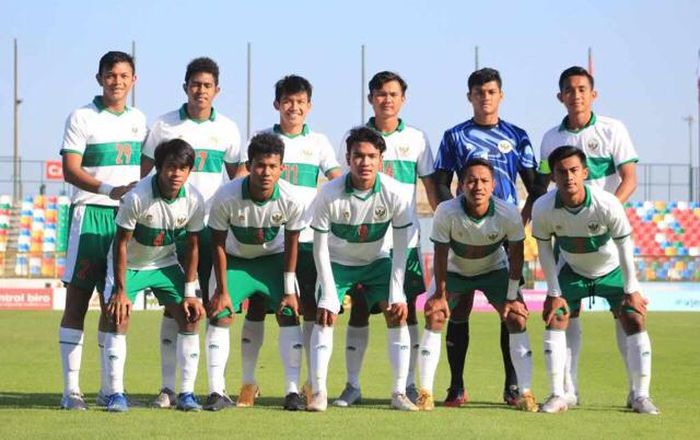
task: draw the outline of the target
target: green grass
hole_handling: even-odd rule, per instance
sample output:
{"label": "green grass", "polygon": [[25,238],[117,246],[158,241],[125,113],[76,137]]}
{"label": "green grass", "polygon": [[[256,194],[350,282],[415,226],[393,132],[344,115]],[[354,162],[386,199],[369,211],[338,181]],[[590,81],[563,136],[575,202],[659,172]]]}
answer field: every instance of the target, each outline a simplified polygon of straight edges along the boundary
{"label": "green grass", "polygon": [[[374,317],[362,380],[364,404],[348,409],[331,408],[322,414],[284,412],[281,408],[283,389],[282,369],[276,346],[277,330],[273,319],[269,319],[257,377],[264,395],[252,409],[232,409],[217,413],[186,414],[174,411],[134,408],[125,414],[108,414],[96,408],[82,413],[57,411],[62,385],[57,338],[60,312],[0,312],[0,439],[41,438],[96,438],[100,437],[139,438],[229,437],[240,438],[437,438],[601,438],[698,438],[696,397],[700,394],[700,346],[696,336],[700,326],[700,313],[651,313],[648,319],[653,348],[653,395],[663,414],[659,417],[638,416],[625,409],[626,383],[621,360],[616,349],[612,319],[605,313],[585,313],[582,319],[584,335],[580,375],[582,406],[561,415],[525,414],[508,408],[500,403],[503,377],[496,314],[476,314],[472,317],[471,338],[466,380],[471,402],[462,409],[437,408],[433,413],[401,413],[389,410],[390,370],[386,353],[385,328],[381,318]],[[151,400],[160,386],[158,337],[160,314],[153,312],[138,312],[133,316],[128,342],[126,385],[132,398],[145,403]],[[99,383],[96,338],[96,313],[88,315],[80,385],[92,403]],[[537,397],[544,398],[548,390],[541,347],[542,322],[533,315],[530,327],[535,363],[534,390]],[[343,346],[345,318],[341,317],[331,364],[329,387],[331,399],[340,392],[344,384],[344,365]],[[232,329],[232,348],[227,384],[234,393],[240,385],[240,318]],[[441,400],[449,380],[447,361],[443,355],[435,383],[436,399]],[[202,358],[196,392],[203,397],[206,393],[206,371]]]}

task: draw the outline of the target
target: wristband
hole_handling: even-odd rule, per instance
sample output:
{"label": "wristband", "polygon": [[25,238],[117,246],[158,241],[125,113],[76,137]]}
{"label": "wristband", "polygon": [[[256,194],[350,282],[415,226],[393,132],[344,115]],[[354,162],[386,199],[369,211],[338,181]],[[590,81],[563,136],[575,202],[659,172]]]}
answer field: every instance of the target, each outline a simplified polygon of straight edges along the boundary
{"label": "wristband", "polygon": [[561,292],[558,290],[548,290],[547,295],[549,297],[553,297],[553,298],[562,296]]}
{"label": "wristband", "polygon": [[100,195],[101,194],[105,195],[109,197],[111,192],[114,188],[115,187],[106,183],[102,182],[99,186],[97,191]]}
{"label": "wristband", "polygon": [[509,279],[508,283],[506,299],[512,301],[517,299],[518,298],[519,286],[520,280],[517,280]]}
{"label": "wristband", "polygon": [[197,282],[196,280],[194,281],[186,282],[185,285],[184,294],[185,298],[195,298],[196,296],[196,290]]}
{"label": "wristband", "polygon": [[297,294],[297,287],[296,289],[297,283],[296,276],[295,272],[284,272],[283,277],[284,290],[284,294]]}

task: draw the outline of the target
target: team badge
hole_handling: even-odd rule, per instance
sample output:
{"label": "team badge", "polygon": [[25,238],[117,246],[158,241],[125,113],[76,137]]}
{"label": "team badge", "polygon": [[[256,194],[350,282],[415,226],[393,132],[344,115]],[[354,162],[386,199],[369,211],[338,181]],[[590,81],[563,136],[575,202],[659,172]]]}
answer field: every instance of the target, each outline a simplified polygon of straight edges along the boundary
{"label": "team badge", "polygon": [[271,219],[273,223],[279,225],[283,220],[283,214],[280,212],[276,212],[272,214]]}
{"label": "team badge", "polygon": [[302,150],[302,154],[305,158],[309,158],[313,156],[313,150],[312,150],[308,148]]}
{"label": "team badge", "polygon": [[410,150],[409,146],[405,145],[403,145],[398,147],[399,155],[402,157],[407,157],[409,154]]}
{"label": "team badge", "polygon": [[591,139],[587,142],[587,146],[590,150],[595,151],[598,149],[599,145],[599,141],[596,139]]}
{"label": "team badge", "polygon": [[588,224],[588,228],[591,233],[596,233],[598,232],[600,228],[600,224],[596,222],[591,222]]}
{"label": "team badge", "polygon": [[184,225],[184,224],[186,221],[187,220],[185,216],[180,216],[182,217],[178,217],[176,221],[176,224],[178,227]]}
{"label": "team badge", "polygon": [[350,211],[346,211],[343,213],[343,217],[347,220],[349,220],[351,216],[351,215]]}
{"label": "team badge", "polygon": [[375,208],[374,213],[375,217],[379,219],[385,217],[386,213],[386,208],[383,206],[379,206]]}
{"label": "team badge", "polygon": [[153,219],[153,215],[149,214],[147,215],[146,216],[146,221],[150,223]]}
{"label": "team badge", "polygon": [[498,233],[496,232],[495,232],[488,234],[487,237],[490,241],[494,241],[498,236]]}
{"label": "team badge", "polygon": [[497,147],[498,149],[501,153],[506,154],[513,150],[513,145],[507,140],[503,140],[498,143]]}
{"label": "team badge", "polygon": [[132,126],[132,132],[133,134],[137,134],[139,130],[137,126]]}

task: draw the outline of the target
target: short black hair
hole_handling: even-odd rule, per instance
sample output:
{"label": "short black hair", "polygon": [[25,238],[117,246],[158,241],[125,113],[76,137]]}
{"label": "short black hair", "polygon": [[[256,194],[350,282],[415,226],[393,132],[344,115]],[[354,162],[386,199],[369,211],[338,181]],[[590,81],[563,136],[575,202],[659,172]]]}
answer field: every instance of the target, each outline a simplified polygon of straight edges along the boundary
{"label": "short black hair", "polygon": [[551,152],[548,158],[548,164],[551,172],[553,172],[556,164],[567,158],[574,156],[577,156],[580,160],[584,168],[587,168],[587,158],[585,153],[580,149],[576,147],[569,145],[564,145],[557,148]]}
{"label": "short black hair", "polygon": [[401,87],[402,93],[405,95],[407,88],[407,83],[401,76],[394,72],[388,71],[381,71],[374,75],[371,79],[369,83],[369,90],[370,96],[375,91],[381,89],[383,86],[385,84],[392,81],[397,81]]}
{"label": "short black hair", "polygon": [[116,64],[121,62],[125,62],[130,65],[132,69],[132,73],[136,74],[135,73],[135,65],[134,60],[132,56],[124,52],[118,51],[109,51],[102,56],[99,61],[98,70],[98,75],[102,75],[102,73],[107,71],[112,68]]}
{"label": "short black hair", "polygon": [[595,88],[594,87],[594,79],[592,75],[584,68],[579,66],[573,66],[564,70],[561,74],[559,80],[559,90],[562,91],[565,85],[566,80],[570,77],[575,76],[585,76],[589,81],[591,89]]}
{"label": "short black hair", "polygon": [[192,60],[187,66],[185,77],[185,84],[187,84],[192,76],[199,73],[209,73],[214,77],[215,85],[219,85],[219,67],[217,63],[212,59],[208,57],[199,57]]}
{"label": "short black hair", "polygon": [[496,81],[500,90],[502,87],[502,80],[499,71],[495,69],[486,67],[475,71],[471,73],[468,79],[468,90],[470,93],[473,87],[481,86],[487,83],[492,81]]}
{"label": "short black hair", "polygon": [[376,131],[365,126],[359,126],[351,129],[346,140],[346,151],[349,155],[353,144],[361,142],[366,142],[370,143],[383,154],[386,149],[386,144],[382,136]]}
{"label": "short black hair", "polygon": [[178,167],[182,166],[186,166],[190,169],[194,168],[195,154],[194,150],[188,142],[178,138],[175,138],[170,140],[162,142],[155,148],[154,157],[155,167],[158,172],[169,157],[172,158]]}
{"label": "short black hair", "polygon": [[269,133],[261,133],[254,136],[250,141],[248,147],[248,162],[251,163],[254,158],[261,156],[276,155],[280,155],[280,162],[283,162],[284,154],[284,143],[279,136]]}
{"label": "short black hair", "polygon": [[476,157],[469,159],[460,171],[460,181],[464,180],[467,170],[475,166],[483,166],[489,169],[492,176],[493,176],[495,172],[494,167],[490,161],[484,158],[480,157]]}
{"label": "short black hair", "polygon": [[283,97],[303,92],[305,92],[309,101],[311,101],[312,93],[312,85],[308,80],[300,76],[292,74],[284,77],[275,83],[275,101],[279,102]]}

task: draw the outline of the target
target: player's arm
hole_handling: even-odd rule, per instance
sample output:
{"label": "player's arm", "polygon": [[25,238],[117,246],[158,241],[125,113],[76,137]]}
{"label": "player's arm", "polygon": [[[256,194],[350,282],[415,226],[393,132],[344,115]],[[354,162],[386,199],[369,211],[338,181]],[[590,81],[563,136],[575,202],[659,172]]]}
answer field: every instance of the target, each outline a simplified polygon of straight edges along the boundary
{"label": "player's arm", "polygon": [[298,291],[296,275],[296,271],[299,243],[300,230],[285,230],[284,243],[284,275],[283,273],[284,289],[283,296],[277,313],[284,315],[287,311],[291,311],[295,317],[299,314]]}
{"label": "player's arm", "polygon": [[388,306],[389,304],[389,314],[393,316],[398,322],[405,320],[408,314],[407,301],[404,290],[404,283],[408,244],[409,243],[408,228],[411,224],[411,222],[404,226],[392,228],[393,249],[389,297]]}
{"label": "player's arm", "polygon": [[328,170],[325,174],[326,177],[329,181],[334,179],[342,175],[342,171],[340,167],[335,167],[335,168]]}
{"label": "player's arm", "polygon": [[527,309],[523,303],[519,301],[518,295],[524,262],[524,240],[508,241],[509,278],[507,290],[506,301],[502,318],[506,319],[509,313],[517,314],[527,318],[528,314]]}
{"label": "player's arm", "polygon": [[436,189],[437,201],[439,203],[448,200],[452,199],[454,197],[450,189],[452,181],[453,176],[453,172],[449,170],[438,169],[432,174],[433,178]]}
{"label": "player's arm", "polygon": [[442,314],[445,320],[449,319],[450,312],[447,297],[446,281],[449,250],[449,243],[444,243],[434,242],[434,255],[433,264],[435,291],[432,297],[427,299],[424,308],[424,312],[427,317],[433,315]]}
{"label": "player's arm", "polygon": [[528,195],[520,215],[524,226],[531,220],[532,208],[534,201],[546,192],[547,185],[543,182],[538,182],[542,175],[533,168],[523,168],[518,172],[527,191]]}
{"label": "player's arm", "polygon": [[317,313],[317,324],[324,326],[332,326],[340,309],[340,305],[333,275],[328,244],[329,232],[315,229],[314,232],[313,253],[319,282],[321,287],[321,297],[318,302]]}
{"label": "player's arm", "polygon": [[216,287],[212,296],[208,301],[207,312],[208,316],[213,319],[224,310],[228,309],[230,313],[233,313],[233,307],[229,296],[226,276],[227,266],[227,260],[225,246],[227,230],[217,230],[210,227],[213,252],[213,262]]}
{"label": "player's arm", "polygon": [[553,250],[551,239],[543,239],[536,236],[540,263],[544,273],[548,288],[543,310],[543,319],[548,327],[551,324],[558,310],[563,309],[564,313],[568,314],[568,305],[566,301],[562,296],[562,292],[558,280],[556,263]]}
{"label": "player's arm", "polygon": [[615,191],[615,195],[621,203],[625,203],[636,190],[637,186],[636,163],[634,162],[628,162],[619,166],[617,171],[621,179],[621,182]]}
{"label": "player's arm", "polygon": [[104,183],[87,173],[82,167],[82,155],[76,153],[64,152],[62,158],[64,177],[65,181],[83,190],[95,193],[106,195],[115,200],[119,200],[123,195],[133,188],[136,182],[132,182],[127,185],[118,186],[114,186]]}
{"label": "player's arm", "polygon": [[228,177],[232,180],[238,177],[246,176],[248,173],[245,163],[226,163],[225,161],[225,166]]}
{"label": "player's arm", "polygon": [[427,198],[432,210],[435,211],[438,204],[442,201],[438,194],[437,186],[434,179],[435,173],[427,176],[420,177],[425,189]]}
{"label": "player's arm", "polygon": [[114,284],[112,293],[107,308],[107,315],[112,319],[116,326],[120,326],[130,314],[132,305],[126,294],[125,287],[125,279],[127,260],[127,244],[133,235],[133,231],[117,225],[117,229],[113,244],[113,270]]}
{"label": "player's arm", "polygon": [[155,163],[153,159],[146,155],[142,153],[140,157],[140,174],[141,178],[146,177],[150,173],[153,168]]}
{"label": "player's arm", "polygon": [[200,301],[196,296],[197,270],[199,259],[199,231],[188,231],[186,238],[185,273],[185,282],[184,299],[182,305],[185,316],[190,322],[197,322],[205,313],[204,309]]}

